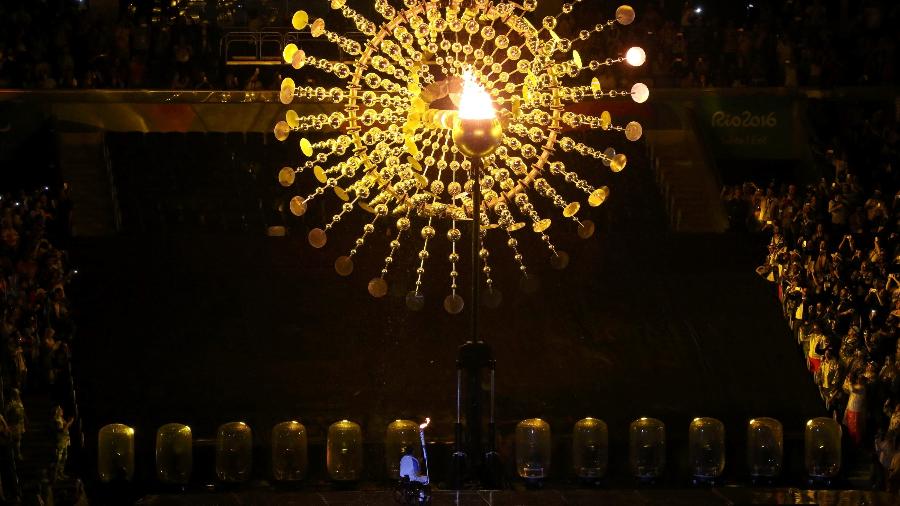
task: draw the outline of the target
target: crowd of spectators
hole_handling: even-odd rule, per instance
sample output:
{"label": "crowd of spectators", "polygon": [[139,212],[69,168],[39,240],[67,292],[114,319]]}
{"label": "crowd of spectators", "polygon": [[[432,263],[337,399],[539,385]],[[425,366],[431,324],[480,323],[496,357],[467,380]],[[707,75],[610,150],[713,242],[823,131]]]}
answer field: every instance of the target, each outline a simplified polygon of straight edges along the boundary
{"label": "crowd of spectators", "polygon": [[[26,425],[24,399],[26,404],[28,395],[37,394],[59,401],[71,390],[69,362],[69,347],[75,332],[65,287],[77,272],[70,268],[67,253],[57,246],[68,237],[72,206],[64,188],[58,194],[45,188],[32,193],[21,192],[0,194],[0,336],[0,397],[7,402],[0,421],[0,459],[5,487],[0,484],[0,503],[4,494],[9,498],[11,494],[9,476],[11,458],[22,461],[21,442],[23,438],[45,436],[40,434],[30,434]],[[46,462],[47,467],[57,475],[62,475],[63,468],[54,468],[54,462]],[[46,420],[50,420],[54,413],[47,412]]]}
{"label": "crowd of spectators", "polygon": [[[817,0],[723,2],[704,5],[702,1],[673,2],[648,0],[632,2],[639,16],[632,27],[607,31],[578,44],[581,51],[606,57],[618,55],[634,44],[647,49],[648,61],[638,72],[642,79],[657,87],[823,86],[895,83],[900,4],[886,0],[867,0],[858,2]],[[277,89],[280,82],[278,68],[234,70],[225,66],[219,43],[227,31],[288,30],[291,12],[286,3],[248,0],[244,2],[121,2],[117,12],[100,14],[89,8],[89,2],[70,0],[6,0],[0,3],[0,88],[72,89],[76,88],[227,89]],[[583,21],[572,16],[561,16],[558,32],[575,39]],[[314,13],[325,17],[328,26],[352,30],[345,20],[326,5]],[[353,7],[375,21],[379,20],[369,0]],[[617,66],[613,73],[602,73],[602,77],[633,81],[633,76],[618,74],[625,70]]]}
{"label": "crowd of spectators", "polygon": [[[839,85],[894,84],[897,79],[897,24],[900,19],[900,4],[886,0],[839,1],[817,0],[746,0],[742,2],[707,2],[692,0],[681,3],[649,0],[643,11],[639,11],[640,31],[636,34],[622,30],[623,36],[632,37],[647,50],[649,70],[645,68],[656,87],[723,87],[796,86],[825,87]],[[607,49],[615,52],[616,45]]]}
{"label": "crowd of spectators", "polygon": [[[889,489],[900,489],[900,305],[900,178],[897,151],[898,132],[894,121],[885,121],[882,113],[876,113],[861,126],[849,128],[838,154],[826,150],[831,174],[817,183],[804,187],[788,184],[760,188],[751,183],[725,188],[723,193],[733,229],[751,229],[771,234],[766,261],[756,272],[775,284],[784,314],[805,354],[807,365],[817,384],[825,404],[855,444],[877,455],[880,465],[875,468],[887,471]],[[884,482],[886,474],[877,474],[878,482]]]}
{"label": "crowd of spectators", "polygon": [[154,16],[149,12],[132,7],[121,9],[117,20],[99,15],[86,7],[86,3],[67,0],[6,0],[0,3],[0,88],[74,89],[169,88],[179,89],[210,86],[216,78],[206,75],[219,69],[218,38],[216,23],[197,23],[189,16]]}

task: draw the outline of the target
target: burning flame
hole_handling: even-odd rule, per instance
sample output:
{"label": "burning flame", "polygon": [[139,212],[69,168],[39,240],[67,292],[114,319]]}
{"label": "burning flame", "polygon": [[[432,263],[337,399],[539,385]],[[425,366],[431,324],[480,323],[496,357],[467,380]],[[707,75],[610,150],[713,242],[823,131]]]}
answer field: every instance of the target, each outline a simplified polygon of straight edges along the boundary
{"label": "burning flame", "polygon": [[419,425],[420,430],[424,430],[430,423],[430,418],[426,417],[426,419],[425,423]]}
{"label": "burning flame", "polygon": [[494,119],[496,115],[490,96],[481,85],[477,83],[470,70],[466,70],[463,77],[464,81],[458,110],[460,119],[471,119],[475,120]]}

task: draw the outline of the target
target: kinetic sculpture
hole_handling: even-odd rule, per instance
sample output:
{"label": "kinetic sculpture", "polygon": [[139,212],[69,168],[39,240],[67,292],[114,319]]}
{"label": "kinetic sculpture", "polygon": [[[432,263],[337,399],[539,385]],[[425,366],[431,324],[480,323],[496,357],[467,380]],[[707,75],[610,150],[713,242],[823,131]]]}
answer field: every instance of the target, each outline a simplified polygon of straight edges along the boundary
{"label": "kinetic sculpture", "polygon": [[[610,189],[588,182],[601,165],[617,173],[626,167],[626,155],[584,144],[565,134],[568,129],[588,128],[621,133],[632,142],[642,137],[642,126],[634,121],[618,126],[606,111],[596,117],[567,110],[567,105],[589,100],[629,97],[640,104],[649,98],[648,88],[639,82],[627,90],[603,90],[596,76],[587,85],[567,85],[563,83],[623,62],[636,67],[645,62],[644,50],[632,46],[623,56],[585,61],[577,49],[597,33],[633,23],[635,13],[630,6],[619,6],[613,18],[565,39],[555,32],[559,18],[587,6],[582,0],[562,4],[562,12],[534,23],[528,19],[537,6],[537,0],[514,2],[482,0],[407,0],[397,9],[386,0],[375,0],[375,10],[383,19],[380,24],[365,18],[341,0],[330,0],[331,8],[341,12],[367,39],[362,43],[327,29],[322,18],[311,21],[305,11],[297,11],[292,20],[294,28],[328,40],[354,59],[345,63],[316,58],[294,44],[284,47],[283,58],[295,69],[314,67],[346,81],[346,86],[332,88],[299,86],[290,78],[283,80],[279,99],[286,105],[297,99],[339,104],[343,109],[332,113],[301,116],[292,109],[273,128],[277,139],[284,142],[292,132],[333,132],[332,137],[313,143],[304,136],[298,141],[304,160],[297,167],[283,167],[277,176],[282,186],[302,185],[296,176],[311,172],[318,185],[310,194],[293,196],[288,206],[294,215],[302,216],[312,201],[333,193],[340,205],[329,222],[308,232],[309,243],[316,248],[324,247],[333,228],[358,208],[372,215],[346,253],[335,260],[335,270],[344,277],[353,273],[354,261],[379,226],[392,231],[381,271],[367,283],[370,295],[383,298],[403,240],[419,242],[415,287],[407,296],[407,305],[415,310],[423,307],[422,282],[434,240],[449,240],[449,292],[443,304],[448,313],[459,314],[465,305],[458,286],[462,223],[473,222],[473,271],[483,273],[485,304],[499,304],[501,298],[492,278],[491,254],[484,240],[487,234],[500,234],[522,276],[529,275],[519,244],[523,229],[529,228],[547,248],[553,266],[564,267],[569,258],[552,243],[549,233],[553,221],[538,210],[552,207],[586,239],[594,233],[594,223],[578,216],[582,203],[565,198],[558,188],[569,184],[592,208],[608,199]],[[556,158],[558,152],[579,154],[592,161],[575,170]],[[473,275],[473,295],[481,282]]]}

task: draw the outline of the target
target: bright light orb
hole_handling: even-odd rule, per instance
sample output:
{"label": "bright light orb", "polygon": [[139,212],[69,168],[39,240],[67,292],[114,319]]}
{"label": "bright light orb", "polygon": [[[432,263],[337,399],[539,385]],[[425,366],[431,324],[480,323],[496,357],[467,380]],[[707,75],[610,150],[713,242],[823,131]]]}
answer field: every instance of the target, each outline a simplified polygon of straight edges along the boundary
{"label": "bright light orb", "polygon": [[644,103],[649,97],[649,90],[647,86],[643,83],[637,83],[632,86],[631,91],[631,96],[635,103]]}
{"label": "bright light orb", "polygon": [[627,63],[631,66],[636,67],[640,66],[644,64],[646,60],[646,53],[642,48],[638,47],[631,47],[626,53],[625,58]]}
{"label": "bright light orb", "polygon": [[464,83],[459,105],[459,118],[463,120],[486,120],[496,118],[496,112],[492,103],[490,96],[481,85],[477,83],[471,73],[467,71],[464,75]]}

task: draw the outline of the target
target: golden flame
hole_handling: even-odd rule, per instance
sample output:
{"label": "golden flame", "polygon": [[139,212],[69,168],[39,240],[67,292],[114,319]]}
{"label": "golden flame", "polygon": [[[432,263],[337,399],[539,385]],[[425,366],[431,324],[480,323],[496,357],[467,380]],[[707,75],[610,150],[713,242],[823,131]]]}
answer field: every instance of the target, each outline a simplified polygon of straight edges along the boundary
{"label": "golden flame", "polygon": [[467,70],[463,75],[464,83],[459,105],[459,118],[476,120],[495,119],[496,113],[490,96],[481,85],[476,82],[471,72]]}

